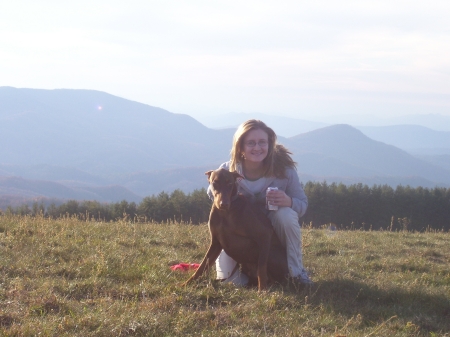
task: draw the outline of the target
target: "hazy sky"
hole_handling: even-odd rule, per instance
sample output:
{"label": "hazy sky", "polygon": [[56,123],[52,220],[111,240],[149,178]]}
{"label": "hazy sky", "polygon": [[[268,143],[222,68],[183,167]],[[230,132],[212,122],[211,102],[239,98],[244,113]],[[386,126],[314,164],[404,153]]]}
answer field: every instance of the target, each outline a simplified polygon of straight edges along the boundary
{"label": "hazy sky", "polygon": [[206,114],[219,114],[231,112],[259,112],[301,118],[339,114],[370,114],[388,116],[412,113],[438,113],[450,116],[450,1],[381,0],[279,1],[171,1],[57,0],[9,1],[3,0],[0,5],[0,86],[52,89],[58,88],[95,89],[178,113],[186,113],[196,117]]}

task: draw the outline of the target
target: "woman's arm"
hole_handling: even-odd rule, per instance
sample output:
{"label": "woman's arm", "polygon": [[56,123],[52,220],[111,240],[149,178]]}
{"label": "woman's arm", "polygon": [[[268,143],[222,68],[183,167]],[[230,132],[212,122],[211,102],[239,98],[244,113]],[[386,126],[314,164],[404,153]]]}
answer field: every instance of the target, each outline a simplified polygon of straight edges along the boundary
{"label": "woman's arm", "polygon": [[297,212],[300,217],[304,215],[307,209],[308,205],[308,199],[300,183],[298,175],[296,169],[287,169],[286,173],[288,178],[288,181],[286,189],[286,194],[292,198],[292,204],[291,208]]}

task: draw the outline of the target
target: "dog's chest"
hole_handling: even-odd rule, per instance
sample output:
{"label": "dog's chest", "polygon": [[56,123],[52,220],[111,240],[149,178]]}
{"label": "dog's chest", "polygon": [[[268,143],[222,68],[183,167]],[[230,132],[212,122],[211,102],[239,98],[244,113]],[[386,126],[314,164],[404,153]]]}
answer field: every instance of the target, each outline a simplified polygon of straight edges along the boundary
{"label": "dog's chest", "polygon": [[218,211],[211,215],[210,222],[210,226],[211,230],[217,233],[229,234],[242,236],[249,237],[248,229],[245,222],[245,217],[243,217],[241,213],[229,212],[222,212]]}

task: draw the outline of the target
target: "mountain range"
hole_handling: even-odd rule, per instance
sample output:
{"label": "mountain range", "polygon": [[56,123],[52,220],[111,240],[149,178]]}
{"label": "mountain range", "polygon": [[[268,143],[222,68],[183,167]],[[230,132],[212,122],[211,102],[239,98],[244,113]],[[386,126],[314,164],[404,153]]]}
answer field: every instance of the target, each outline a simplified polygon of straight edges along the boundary
{"label": "mountain range", "polygon": [[[371,139],[380,141],[403,149],[413,154],[433,155],[450,154],[450,116],[446,116],[430,114],[418,116],[413,115],[404,117],[403,124],[380,125],[386,123],[386,119],[380,119],[371,121],[368,118],[367,123],[377,123],[381,124],[377,126],[362,124],[351,124],[357,129],[361,131]],[[326,123],[280,116],[275,116],[259,113],[231,113],[210,117],[202,117],[200,121],[209,127],[215,129],[232,128],[236,128],[241,122],[251,118],[263,120],[274,129],[277,134],[286,137],[292,137],[302,133],[333,125],[332,123]],[[398,117],[387,120],[393,123],[398,123],[402,122]],[[410,124],[416,122],[420,124]]]}
{"label": "mountain range", "polygon": [[[92,199],[104,202],[125,200],[137,201],[146,196],[180,189],[186,192],[208,186],[203,172],[217,167],[228,158],[236,125],[248,118],[241,116],[240,122],[229,117],[229,123],[209,128],[188,115],[176,114],[163,109],[128,100],[99,91],[60,89],[56,90],[22,89],[0,86],[0,197],[23,198]],[[333,182],[421,186],[425,187],[450,186],[450,131],[440,131],[417,125],[371,126],[365,127],[342,124],[328,125],[323,123],[277,117],[261,116],[263,120],[278,133],[280,142],[289,148],[298,164],[299,176],[304,183],[309,180]]]}

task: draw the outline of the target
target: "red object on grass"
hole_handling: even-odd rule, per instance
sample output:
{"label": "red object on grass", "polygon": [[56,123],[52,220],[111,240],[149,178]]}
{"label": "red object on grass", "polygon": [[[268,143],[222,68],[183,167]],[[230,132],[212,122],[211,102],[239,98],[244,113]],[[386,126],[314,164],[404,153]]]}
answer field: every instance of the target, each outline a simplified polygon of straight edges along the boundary
{"label": "red object on grass", "polygon": [[193,269],[195,270],[199,268],[200,264],[194,263],[178,263],[180,264],[172,265],[170,268],[174,271],[178,270],[183,271],[188,271],[189,269]]}

